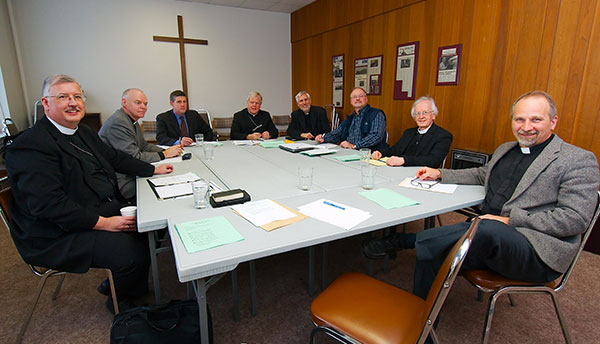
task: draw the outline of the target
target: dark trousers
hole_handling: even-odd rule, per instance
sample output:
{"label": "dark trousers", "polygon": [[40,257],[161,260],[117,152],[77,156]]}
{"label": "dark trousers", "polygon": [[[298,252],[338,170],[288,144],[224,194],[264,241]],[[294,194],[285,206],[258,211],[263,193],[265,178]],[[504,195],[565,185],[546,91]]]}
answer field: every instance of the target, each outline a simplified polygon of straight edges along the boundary
{"label": "dark trousers", "polygon": [[[557,279],[562,274],[553,270],[540,260],[532,247],[525,237],[514,228],[501,222],[493,220],[482,220],[463,265],[462,269],[489,269],[508,278],[538,283],[545,283]],[[413,293],[425,300],[437,273],[451,248],[467,230],[470,224],[465,222],[453,225],[434,228],[417,233],[415,245],[417,259],[415,268]]]}
{"label": "dark trousers", "polygon": [[93,230],[95,231],[85,232],[80,234],[90,236],[89,240],[93,240],[94,244],[91,267],[104,268],[110,269],[112,273],[118,298],[133,298],[145,295],[148,291],[148,276],[150,260],[147,240],[145,235],[135,232],[112,232]]}

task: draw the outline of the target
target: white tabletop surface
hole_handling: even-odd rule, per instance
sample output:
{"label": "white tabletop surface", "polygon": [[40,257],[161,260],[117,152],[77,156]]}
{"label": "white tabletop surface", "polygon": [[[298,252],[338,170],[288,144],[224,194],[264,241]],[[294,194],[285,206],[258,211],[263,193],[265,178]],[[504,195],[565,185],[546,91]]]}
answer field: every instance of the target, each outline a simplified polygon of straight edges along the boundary
{"label": "white tabletop surface", "polygon": [[[387,210],[359,194],[363,190],[360,186],[360,162],[341,162],[332,158],[337,155],[357,154],[356,151],[342,149],[335,154],[321,157],[311,157],[274,148],[265,148],[258,146],[234,146],[232,142],[225,142],[224,146],[216,147],[214,160],[203,161],[202,147],[185,148],[193,153],[193,159],[174,165],[176,174],[192,171],[199,176],[230,188],[241,188],[249,192],[253,200],[269,198],[294,209],[318,199],[325,198],[370,212],[374,216],[348,230],[311,218],[268,232],[253,225],[227,207],[214,209],[195,209],[191,198],[171,200],[157,200],[144,178],[138,178],[138,229],[142,232],[164,227],[168,222],[180,282],[186,282],[234,269],[239,263],[271,255],[326,242],[439,214],[480,203],[484,197],[483,186],[459,186],[454,194],[444,194],[428,191],[403,188],[397,185],[405,178],[414,175],[418,167],[377,167],[377,176],[374,189],[388,188],[421,203],[417,205]],[[187,253],[173,225],[177,223],[210,217],[223,215],[246,238],[241,241],[191,254]],[[314,167],[313,186],[308,192],[298,189],[297,169],[300,165]]]}

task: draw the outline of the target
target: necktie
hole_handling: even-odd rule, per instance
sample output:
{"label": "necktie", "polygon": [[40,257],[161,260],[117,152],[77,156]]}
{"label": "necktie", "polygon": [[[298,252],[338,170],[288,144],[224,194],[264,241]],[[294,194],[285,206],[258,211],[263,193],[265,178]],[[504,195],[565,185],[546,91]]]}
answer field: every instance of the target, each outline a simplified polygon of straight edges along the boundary
{"label": "necktie", "polygon": [[181,125],[181,137],[189,137],[188,130],[186,122],[184,118],[182,118]]}

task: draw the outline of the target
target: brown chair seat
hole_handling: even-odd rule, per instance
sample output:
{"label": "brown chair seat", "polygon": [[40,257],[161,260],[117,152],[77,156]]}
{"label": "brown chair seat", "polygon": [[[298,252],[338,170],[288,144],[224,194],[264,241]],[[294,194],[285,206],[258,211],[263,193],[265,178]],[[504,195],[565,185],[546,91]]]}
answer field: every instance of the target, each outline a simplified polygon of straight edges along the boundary
{"label": "brown chair seat", "polygon": [[[311,305],[312,319],[317,326],[332,324],[336,329],[363,343],[416,343],[422,329],[422,320],[425,309],[425,301],[411,293],[363,274],[352,272],[348,272],[336,279]],[[366,304],[364,300],[370,300]]]}
{"label": "brown chair seat", "polygon": [[339,277],[311,303],[311,319],[316,326],[311,333],[310,342],[312,344],[317,333],[322,332],[343,343],[371,343],[375,344],[414,343],[423,344],[430,335],[434,343],[438,343],[433,325],[465,258],[480,221],[476,219],[471,224],[468,230],[453,246],[436,275],[426,299],[424,300],[404,290],[360,273],[346,273]]}
{"label": "brown chair seat", "polygon": [[[499,289],[508,286],[534,286],[539,284],[529,282],[510,279],[500,275],[490,270],[468,270],[463,272],[464,277],[472,283],[478,285],[482,288],[491,291]],[[546,286],[553,289],[559,285],[562,279],[562,276],[555,280],[544,284]]]}

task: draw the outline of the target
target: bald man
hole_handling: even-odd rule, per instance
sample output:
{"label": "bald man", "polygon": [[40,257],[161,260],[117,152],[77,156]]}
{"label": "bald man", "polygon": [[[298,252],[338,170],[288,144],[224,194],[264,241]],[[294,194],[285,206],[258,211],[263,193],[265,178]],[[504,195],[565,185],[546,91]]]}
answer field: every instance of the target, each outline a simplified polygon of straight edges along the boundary
{"label": "bald man", "polygon": [[[114,148],[124,152],[142,161],[151,163],[159,161],[167,158],[179,156],[182,151],[182,147],[178,145],[163,149],[158,146],[147,143],[144,138],[138,120],[144,117],[147,110],[148,99],[142,90],[135,88],[130,88],[123,92],[121,101],[122,107],[115,112],[102,126],[98,133],[100,137],[105,143]],[[135,197],[135,177],[123,174],[117,173],[118,185],[123,196],[127,199],[131,199]]]}

